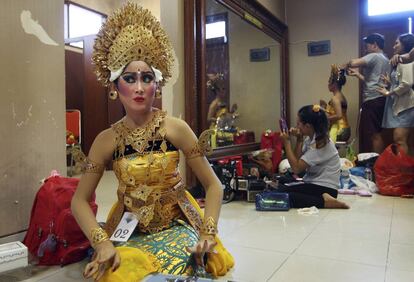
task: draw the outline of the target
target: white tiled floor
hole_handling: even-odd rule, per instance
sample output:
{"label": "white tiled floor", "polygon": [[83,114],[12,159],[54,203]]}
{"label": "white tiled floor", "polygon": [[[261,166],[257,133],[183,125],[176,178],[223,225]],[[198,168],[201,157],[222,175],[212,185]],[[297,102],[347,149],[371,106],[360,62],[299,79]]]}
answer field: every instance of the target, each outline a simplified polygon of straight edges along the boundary
{"label": "white tiled floor", "polygon": [[[221,239],[236,259],[236,267],[223,280],[259,282],[263,281],[316,282],[359,282],[405,282],[414,281],[414,200],[375,195],[371,198],[364,198],[357,196],[342,196],[341,198],[351,206],[351,210],[320,210],[319,214],[310,216],[299,215],[295,209],[285,212],[256,212],[253,204],[241,201],[223,204],[219,226]],[[0,276],[0,281],[19,281],[29,277],[28,281],[61,282],[81,280],[84,262],[60,268],[33,269],[30,276],[30,270],[22,270]],[[97,193],[97,201],[99,206],[98,220],[104,220],[115,198],[116,180],[111,172],[106,172]]]}

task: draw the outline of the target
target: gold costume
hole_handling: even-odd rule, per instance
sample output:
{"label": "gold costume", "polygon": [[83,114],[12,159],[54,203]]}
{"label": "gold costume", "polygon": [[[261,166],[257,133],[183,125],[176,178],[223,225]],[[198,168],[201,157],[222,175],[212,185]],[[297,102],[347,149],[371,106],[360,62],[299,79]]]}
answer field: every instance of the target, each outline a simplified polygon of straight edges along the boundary
{"label": "gold costume", "polygon": [[[114,244],[122,257],[120,267],[114,272],[108,268],[101,281],[139,281],[149,274],[155,272],[178,275],[191,273],[191,256],[185,248],[197,244],[203,225],[203,214],[196,202],[186,190],[178,170],[179,152],[166,138],[166,130],[164,126],[165,112],[159,110],[154,112],[152,120],[142,128],[130,129],[122,120],[113,125],[112,129],[116,135],[116,149],[113,156],[113,169],[119,182],[117,193],[118,200],[110,212],[104,228],[109,237],[113,233],[126,211],[133,213],[140,220],[134,232],[127,242]],[[94,47],[93,62],[98,80],[105,86],[114,86],[126,66],[133,61],[143,61],[153,70],[157,86],[163,86],[171,76],[173,61],[173,51],[170,41],[158,21],[149,11],[129,2],[109,16],[97,35]],[[233,258],[223,247],[217,236],[214,237],[217,242],[214,253],[208,254],[206,270],[214,276],[224,275],[234,264]],[[203,155],[208,137],[202,137],[192,150],[185,152],[190,159]],[[100,172],[100,167],[90,162],[89,172]]]}
{"label": "gold costume", "polygon": [[[113,233],[125,210],[131,212],[140,219],[133,236],[125,243],[116,243],[117,247],[120,252],[122,262],[120,268],[114,272],[108,269],[103,281],[138,281],[153,271],[171,274],[189,274],[189,254],[184,247],[196,244],[203,225],[203,215],[196,202],[186,190],[178,170],[179,152],[165,137],[165,130],[163,122],[166,114],[162,111],[158,110],[151,121],[145,127],[132,130],[127,127],[122,120],[112,126],[117,136],[117,146],[114,156],[113,169],[119,181],[117,194],[119,199],[109,214],[105,229],[109,236]],[[218,244],[215,248],[216,253],[208,254],[206,270],[214,276],[223,275],[233,266],[234,262],[232,257],[224,248],[216,236]],[[130,269],[134,269],[135,276],[133,280],[120,280],[124,275],[131,277]],[[197,148],[204,146],[204,141],[199,141]],[[135,266],[130,265],[138,263],[145,265]]]}
{"label": "gold costume", "polygon": [[[347,104],[346,100],[341,101],[342,117],[338,120],[330,124],[329,134],[331,139],[333,142],[340,141],[346,141],[350,138],[351,132],[347,117]],[[341,70],[338,65],[333,64],[331,67],[331,71],[329,79],[329,85],[334,83],[338,85],[339,91],[341,90],[342,85],[344,85],[346,81],[344,70]],[[330,116],[336,114],[334,106],[332,104],[332,100],[330,100],[328,104],[326,109],[326,113]]]}
{"label": "gold costume", "polygon": [[[350,138],[349,137],[344,135],[348,135],[348,130],[350,135],[350,127],[348,122],[347,117],[346,109],[342,108],[342,116],[341,118],[330,125],[329,135],[333,142],[340,141],[346,141]],[[326,109],[327,114],[330,115],[335,115],[335,110],[333,106],[332,107],[330,102],[328,105]],[[341,136],[346,136],[344,137]]]}

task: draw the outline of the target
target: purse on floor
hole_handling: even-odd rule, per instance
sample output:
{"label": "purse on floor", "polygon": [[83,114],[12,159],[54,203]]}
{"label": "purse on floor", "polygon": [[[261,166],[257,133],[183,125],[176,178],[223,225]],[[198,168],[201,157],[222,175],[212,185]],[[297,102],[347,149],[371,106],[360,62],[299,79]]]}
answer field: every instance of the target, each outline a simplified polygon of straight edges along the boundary
{"label": "purse on floor", "polygon": [[288,193],[284,193],[273,191],[263,191],[265,192],[258,193],[256,196],[256,200],[255,202],[257,211],[288,211],[290,208],[289,195]]}

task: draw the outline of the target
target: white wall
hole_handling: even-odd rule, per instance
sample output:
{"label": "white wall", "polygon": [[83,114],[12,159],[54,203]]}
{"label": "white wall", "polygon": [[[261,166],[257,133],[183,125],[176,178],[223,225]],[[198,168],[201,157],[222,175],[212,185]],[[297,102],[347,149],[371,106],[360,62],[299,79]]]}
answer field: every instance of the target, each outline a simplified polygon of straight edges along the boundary
{"label": "white wall", "polygon": [[[359,35],[358,37],[359,19],[358,0],[314,0],[310,1],[296,0],[290,0],[286,2],[287,14],[287,22],[289,31],[290,97],[290,116],[292,125],[296,124],[296,115],[299,108],[304,105],[318,103],[319,99],[329,100],[332,96],[326,87],[330,72],[330,65],[336,63],[343,63],[358,57]],[[352,138],[355,138],[359,98],[357,78],[347,77],[347,83],[342,89],[348,101],[348,116],[352,129]],[[307,42],[318,40],[331,40],[331,55],[308,57],[307,52]]]}
{"label": "white wall", "polygon": [[[162,91],[162,108],[167,111],[169,115],[184,119],[185,111],[185,93],[184,58],[184,3],[180,0],[160,0],[160,22],[168,35],[174,49],[175,62],[171,78]],[[180,169],[183,179],[185,179],[185,160],[181,159],[180,164]]]}
{"label": "white wall", "polygon": [[[1,158],[0,163],[0,237],[21,231],[27,227],[34,196],[40,186],[40,180],[48,176],[52,169],[57,169],[61,174],[66,174],[65,129],[65,101],[63,19],[63,1],[49,0],[36,1],[26,0],[17,1],[13,0],[2,0],[0,12],[0,59],[2,67],[0,71],[0,83],[2,90],[0,108],[0,118],[1,122],[0,133],[1,142],[0,151]],[[41,30],[45,32],[35,32]]]}

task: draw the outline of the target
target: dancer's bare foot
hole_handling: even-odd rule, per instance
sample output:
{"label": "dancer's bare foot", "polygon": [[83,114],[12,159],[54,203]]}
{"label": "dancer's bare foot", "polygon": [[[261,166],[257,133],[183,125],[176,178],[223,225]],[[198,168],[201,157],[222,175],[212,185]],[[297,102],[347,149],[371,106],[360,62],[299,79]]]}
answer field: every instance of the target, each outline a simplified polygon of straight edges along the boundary
{"label": "dancer's bare foot", "polygon": [[349,209],[350,207],[345,203],[338,200],[327,193],[323,193],[325,194],[322,194],[324,201],[324,207],[326,208],[345,209]]}

